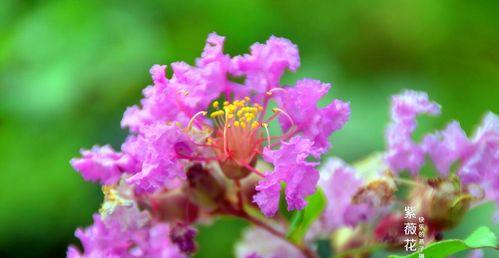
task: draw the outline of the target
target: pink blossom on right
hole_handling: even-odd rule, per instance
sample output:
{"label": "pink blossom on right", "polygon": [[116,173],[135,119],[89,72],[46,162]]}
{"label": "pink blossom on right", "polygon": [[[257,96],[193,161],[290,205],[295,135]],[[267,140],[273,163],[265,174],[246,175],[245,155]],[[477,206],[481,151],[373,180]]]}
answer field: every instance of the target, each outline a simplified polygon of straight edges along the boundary
{"label": "pink blossom on right", "polygon": [[354,227],[359,223],[368,219],[372,214],[373,209],[364,203],[358,204],[353,204],[353,198],[357,192],[364,184],[363,180],[358,177],[354,168],[345,163],[343,160],[336,158],[329,158],[321,169],[321,177],[319,181],[319,185],[323,190],[327,200],[327,205],[325,210],[318,221],[319,234],[329,234],[338,228],[346,226]]}
{"label": "pink blossom on right", "polygon": [[407,90],[402,93],[392,97],[392,103],[391,116],[392,120],[388,128],[387,132],[388,150],[386,156],[386,160],[391,169],[395,172],[405,170],[409,170],[412,175],[416,175],[421,167],[424,163],[424,151],[420,144],[415,143],[412,138],[412,134],[417,126],[416,117],[420,114],[438,115],[440,112],[440,107],[437,103],[430,101],[428,95],[424,92],[419,92],[411,90]]}

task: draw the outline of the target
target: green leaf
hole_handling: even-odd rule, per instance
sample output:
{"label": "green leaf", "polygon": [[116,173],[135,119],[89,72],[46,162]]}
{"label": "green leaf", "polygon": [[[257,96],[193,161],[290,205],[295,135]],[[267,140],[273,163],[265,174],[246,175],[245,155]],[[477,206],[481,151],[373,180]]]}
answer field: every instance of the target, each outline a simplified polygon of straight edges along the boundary
{"label": "green leaf", "polygon": [[316,192],[306,198],[308,204],[304,209],[295,213],[294,214],[291,220],[291,224],[287,233],[287,238],[296,243],[302,243],[303,238],[314,221],[318,218],[325,208],[327,202],[322,190],[318,188]]}
{"label": "green leaf", "polygon": [[423,252],[425,258],[443,258],[458,252],[466,250],[484,248],[498,248],[497,239],[493,232],[487,227],[481,227],[476,230],[464,240],[454,239],[437,242],[430,244],[425,248],[421,251],[415,252],[409,255],[405,256],[391,255],[390,258],[415,258],[419,257],[419,253]]}

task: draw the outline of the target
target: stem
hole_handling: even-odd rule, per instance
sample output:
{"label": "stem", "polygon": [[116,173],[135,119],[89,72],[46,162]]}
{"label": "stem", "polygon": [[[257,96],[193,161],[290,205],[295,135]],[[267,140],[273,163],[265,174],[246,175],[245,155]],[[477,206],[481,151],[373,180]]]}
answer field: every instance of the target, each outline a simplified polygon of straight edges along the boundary
{"label": "stem", "polygon": [[238,203],[239,207],[240,210],[244,210],[244,200],[243,198],[241,185],[240,180],[236,179],[235,178],[234,182],[236,186],[237,190]]}
{"label": "stem", "polygon": [[243,166],[252,172],[263,178],[266,176],[262,173],[262,172],[251,166],[247,164],[246,164]]}
{"label": "stem", "polygon": [[394,178],[395,181],[401,184],[404,184],[412,186],[423,186],[422,184],[411,180],[400,178]]}
{"label": "stem", "polygon": [[267,231],[275,236],[284,240],[299,250],[305,257],[310,258],[317,258],[317,255],[310,249],[306,246],[302,244],[298,244],[293,242],[286,237],[284,233],[280,232],[263,222],[251,216],[245,212],[243,212],[239,217],[247,220],[253,224],[263,229],[267,230]]}
{"label": "stem", "polygon": [[257,226],[267,231],[277,237],[287,242],[292,245],[302,253],[305,257],[310,258],[317,258],[318,256],[310,249],[306,245],[294,242],[287,238],[285,234],[275,229],[264,222],[254,217],[247,213],[244,209],[244,199],[242,198],[242,194],[239,190],[241,189],[239,180],[235,180],[235,183],[238,188],[238,204],[237,208],[229,204],[220,210],[225,213],[239,218],[244,219]]}

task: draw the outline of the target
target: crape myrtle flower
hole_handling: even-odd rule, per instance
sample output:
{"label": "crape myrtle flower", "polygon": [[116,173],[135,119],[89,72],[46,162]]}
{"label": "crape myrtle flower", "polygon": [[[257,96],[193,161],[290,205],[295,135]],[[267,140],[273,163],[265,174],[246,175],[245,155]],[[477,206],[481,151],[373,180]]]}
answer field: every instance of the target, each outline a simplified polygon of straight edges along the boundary
{"label": "crape myrtle flower", "polygon": [[75,246],[70,246],[67,252],[67,257],[72,258],[80,258],[87,257],[91,258],[104,257],[147,257],[180,258],[187,257],[172,241],[170,235],[171,228],[168,224],[152,222],[146,212],[141,212],[134,206],[129,207],[121,206],[110,215],[104,218],[100,215],[94,214],[94,224],[85,229],[78,229],[75,234],[82,242],[83,252],[80,252]]}
{"label": "crape myrtle flower", "polygon": [[[320,109],[316,102],[329,91],[330,85],[311,79],[299,80],[295,87],[281,87],[280,79],[286,70],[296,71],[300,64],[297,47],[288,40],[272,36],[265,44],[257,43],[252,46],[249,54],[232,57],[223,53],[224,38],[213,33],[209,35],[203,53],[194,66],[180,61],[171,64],[172,74],[167,78],[165,65],[154,65],[150,70],[153,84],[144,89],[140,105],[132,106],[125,111],[121,125],[131,131],[120,152],[109,158],[113,161],[122,156],[130,163],[123,167],[117,161],[92,170],[75,167],[87,179],[98,180],[103,184],[114,184],[122,174],[128,184],[133,185],[136,194],[145,195],[166,189],[178,188],[187,181],[186,171],[195,164],[210,168],[207,173],[212,173],[214,163],[227,179],[237,181],[252,173],[261,177],[254,200],[268,217],[276,213],[282,183],[286,184],[285,195],[289,210],[303,209],[306,204],[304,198],[315,191],[319,175],[315,168],[318,163],[308,159],[319,159],[329,148],[328,137],[346,123],[350,113],[349,104],[337,99]],[[274,164],[274,171],[261,172],[255,168],[256,162],[261,159]],[[279,120],[283,135],[269,135],[269,123]],[[101,165],[97,155],[83,156],[87,163]],[[268,108],[270,101],[276,101],[277,107],[272,109]],[[235,77],[243,77],[242,83],[231,81]]]}
{"label": "crape myrtle flower", "polygon": [[[297,82],[296,87],[291,87],[281,91],[276,91],[277,98],[276,99],[280,107],[289,114],[297,127],[297,129],[301,131],[305,137],[314,141],[314,146],[325,151],[330,147],[328,136],[333,132],[343,127],[350,115],[350,109],[349,104],[340,100],[333,100],[330,104],[323,108],[318,108],[317,104],[322,97],[330,90],[331,84],[323,83],[317,80],[308,79],[304,79]],[[292,125],[288,118],[280,116],[279,121],[284,130],[288,130]]]}
{"label": "crape myrtle flower", "polygon": [[327,200],[327,205],[325,210],[319,220],[321,231],[330,233],[340,227],[346,226],[355,227],[359,222],[367,220],[372,214],[371,208],[366,204],[357,204],[353,203],[353,198],[363,184],[363,180],[358,177],[354,168],[348,165],[343,161],[337,158],[330,158],[321,169],[321,177],[319,184],[323,190]]}
{"label": "crape myrtle flower", "polygon": [[426,153],[428,153],[441,176],[447,176],[449,173],[450,166],[459,158],[466,154],[472,146],[465,133],[461,128],[459,123],[456,121],[452,121],[442,132],[438,132],[425,136],[423,143],[423,148]]}
{"label": "crape myrtle flower", "polygon": [[427,94],[423,92],[419,92],[407,90],[402,93],[392,97],[391,118],[392,120],[388,128],[387,132],[388,150],[386,156],[386,160],[393,172],[398,172],[402,170],[409,170],[412,175],[416,175],[423,164],[425,154],[421,145],[416,143],[412,140],[412,134],[416,128],[416,117],[420,114],[436,115],[440,113],[440,107],[437,103],[430,101]]}
{"label": "crape myrtle flower", "polygon": [[320,154],[320,149],[314,149],[312,141],[299,136],[295,136],[287,142],[283,142],[280,150],[272,150],[265,148],[263,155],[265,160],[274,164],[275,168],[273,172],[266,172],[265,177],[256,187],[258,193],[254,196],[254,200],[266,216],[273,216],[278,210],[281,187],[281,181],[286,183],[285,197],[288,205],[288,210],[303,209],[306,205],[304,198],[314,192],[319,178],[319,174],[315,167],[320,163],[307,161],[308,156],[312,156],[318,158]]}
{"label": "crape myrtle flower", "polygon": [[250,54],[246,54],[234,57],[232,61],[231,72],[233,76],[246,76],[245,87],[240,87],[236,88],[236,97],[241,98],[245,96],[250,96],[257,102],[261,102],[264,98],[265,94],[274,88],[280,87],[280,79],[287,68],[291,71],[296,71],[300,65],[300,59],[297,46],[287,39],[271,36],[265,44],[257,43],[253,44],[250,49]]}
{"label": "crape myrtle flower", "polygon": [[372,155],[361,162],[361,165],[352,166],[340,159],[335,157],[327,159],[320,170],[320,176],[319,185],[324,192],[327,202],[327,206],[317,222],[313,226],[307,237],[310,239],[329,236],[337,230],[345,227],[354,228],[361,223],[370,221],[387,210],[391,204],[392,198],[396,188],[392,178],[384,174],[386,171],[386,166],[383,162],[381,155]]}
{"label": "crape myrtle flower", "polygon": [[[425,92],[406,91],[392,98],[392,121],[387,131],[388,149],[386,156],[386,162],[395,173],[404,170],[409,170],[414,177],[425,162],[425,154],[430,157],[440,175],[444,178],[448,177],[452,165],[458,163],[456,174],[459,178],[461,183],[470,194],[474,195],[475,186],[479,186],[484,196],[474,196],[475,199],[479,199],[495,201],[497,207],[499,207],[499,119],[497,115],[491,112],[486,114],[481,125],[477,129],[473,137],[469,138],[456,120],[450,122],[444,130],[425,135],[421,143],[415,143],[410,136],[416,127],[416,116],[421,113],[435,115],[439,114],[440,109],[438,104],[429,100],[428,96]],[[499,208],[494,216],[499,219]]]}
{"label": "crape myrtle flower", "polygon": [[106,145],[104,146],[95,146],[90,150],[81,150],[82,158],[73,158],[70,163],[82,176],[86,180],[96,182],[103,184],[113,184],[118,182],[123,172],[128,171],[133,171],[135,162],[133,160],[129,155],[115,152],[111,146]]}
{"label": "crape myrtle flower", "polygon": [[[499,117],[490,111],[485,116],[481,124],[477,129],[473,137],[468,138],[457,121],[452,121],[444,130],[425,136],[423,143],[423,148],[430,156],[441,176],[446,177],[449,173],[449,169],[451,165],[458,162],[459,164],[456,170],[462,185],[477,199],[490,200],[496,202],[496,217],[499,216],[499,122]],[[480,187],[482,193],[474,194],[473,191],[476,186]]]}
{"label": "crape myrtle flower", "polygon": [[189,155],[193,144],[191,140],[186,134],[182,132],[178,126],[161,123],[155,123],[142,128],[142,133],[136,136],[129,137],[122,147],[123,152],[128,153],[141,167],[140,171],[128,178],[127,182],[136,186],[136,192],[151,192],[167,183],[172,184],[176,178],[185,179],[184,164],[178,160],[178,155],[186,154]]}

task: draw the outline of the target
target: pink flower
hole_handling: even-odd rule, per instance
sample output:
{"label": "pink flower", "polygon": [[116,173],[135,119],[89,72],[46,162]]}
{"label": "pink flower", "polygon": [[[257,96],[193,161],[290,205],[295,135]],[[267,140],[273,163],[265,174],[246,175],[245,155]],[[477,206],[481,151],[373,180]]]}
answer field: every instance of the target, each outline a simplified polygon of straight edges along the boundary
{"label": "pink flower", "polygon": [[387,132],[388,150],[386,158],[388,164],[394,172],[398,172],[407,169],[414,175],[418,173],[420,168],[424,162],[424,152],[423,148],[412,140],[412,134],[416,127],[416,117],[420,114],[425,114],[436,115],[440,113],[440,108],[437,103],[430,101],[426,93],[407,90],[401,94],[392,97],[392,112],[391,110],[392,121],[388,128]]}
{"label": "pink flower", "polygon": [[132,172],[134,169],[134,161],[127,155],[122,153],[118,153],[113,150],[111,146],[107,145],[101,147],[95,146],[90,150],[81,150],[82,158],[73,158],[70,162],[74,169],[80,173],[86,181],[100,182],[102,184],[112,184],[116,183],[124,172]]}
{"label": "pink flower", "polygon": [[286,183],[285,198],[288,205],[288,210],[292,210],[303,209],[306,204],[305,197],[315,192],[316,187],[319,176],[318,171],[314,168],[319,164],[316,162],[308,162],[307,159],[310,155],[316,158],[320,157],[320,150],[313,148],[313,142],[299,136],[295,136],[287,142],[282,142],[280,150],[271,150],[267,147],[264,151],[264,159],[274,164],[274,172],[267,172],[264,179],[260,181],[256,188],[258,192],[254,197],[254,202],[258,204],[263,213],[267,216],[272,216],[277,212],[281,187],[281,182]]}
{"label": "pink flower", "polygon": [[130,137],[122,147],[123,152],[128,154],[141,165],[140,170],[131,177],[127,179],[128,183],[135,185],[137,193],[152,192],[163,186],[173,183],[178,178],[185,179],[184,166],[178,155],[187,154],[191,151],[191,141],[189,137],[181,131],[181,129],[175,125],[169,125],[162,123],[155,123],[141,129],[142,133],[136,136]]}
{"label": "pink flower", "polygon": [[143,90],[144,97],[141,101],[141,107],[135,106],[129,107],[126,111],[121,123],[122,127],[128,127],[133,132],[138,132],[141,127],[160,121],[170,122],[174,121],[186,125],[191,117],[198,112],[207,108],[208,104],[216,98],[223,91],[230,93],[233,83],[228,81],[227,75],[230,64],[230,56],[223,54],[223,46],[224,38],[213,33],[209,35],[202,57],[198,59],[196,66],[191,66],[183,62],[177,62],[172,64],[173,75],[170,79],[166,78],[165,69],[166,65],[154,65],[150,71],[154,84]]}
{"label": "pink flower", "polygon": [[295,87],[286,89],[282,91],[276,91],[278,105],[291,117],[292,121],[287,116],[280,116],[279,121],[284,132],[288,131],[294,123],[299,131],[303,133],[303,136],[315,142],[315,147],[323,149],[323,152],[327,151],[330,145],[328,138],[333,132],[342,128],[349,118],[350,114],[350,109],[349,104],[339,100],[335,100],[324,108],[318,108],[318,101],[329,91],[330,84],[322,83],[318,80],[304,79],[297,82]]}
{"label": "pink flower", "polygon": [[356,193],[364,183],[361,179],[357,177],[355,169],[349,166],[343,161],[337,158],[332,158],[327,160],[325,164],[321,169],[321,177],[318,184],[322,188],[327,199],[327,206],[319,221],[319,231],[329,234],[339,227],[348,226],[355,227],[359,222],[366,221],[373,211],[365,204],[354,204],[352,201]]}
{"label": "pink flower", "polygon": [[135,106],[129,107],[125,112],[121,124],[122,127],[127,127],[133,132],[138,132],[140,128],[159,121],[177,121],[183,123],[187,123],[193,111],[183,108],[180,101],[184,97],[185,92],[182,92],[171,86],[169,81],[166,77],[165,70],[167,66],[161,65],[154,65],[150,71],[153,79],[154,85],[146,87],[143,91],[144,98],[141,101],[141,107]]}
{"label": "pink flower", "polygon": [[260,102],[266,92],[276,87],[280,87],[280,79],[286,69],[296,71],[300,65],[300,60],[297,46],[287,39],[271,36],[265,44],[257,43],[251,46],[251,54],[247,54],[240,56],[233,57],[233,63],[232,74],[236,76],[246,76],[246,80],[244,88],[244,94],[237,97],[252,96],[253,101]]}
{"label": "pink flower", "polygon": [[472,146],[470,151],[463,158],[462,165],[459,171],[459,175],[465,183],[474,183],[489,179],[487,178],[493,179],[499,177],[499,118],[493,113],[488,113],[483,120],[482,124],[477,130],[471,141]]}
{"label": "pink flower", "polygon": [[461,128],[458,122],[454,121],[449,124],[446,129],[441,132],[426,136],[423,141],[423,148],[425,152],[429,154],[439,172],[443,177],[448,175],[450,166],[458,159],[468,152],[471,146],[469,141],[465,133]]}
{"label": "pink flower", "polygon": [[139,212],[136,207],[121,207],[108,217],[103,218],[99,215],[94,215],[94,224],[86,229],[78,229],[75,234],[82,241],[83,252],[78,251],[76,247],[70,246],[67,253],[67,258],[74,258],[87,257],[91,258],[106,257],[123,257],[127,258],[138,257],[179,258],[187,257],[170,241],[170,227],[166,224],[160,223],[151,225],[147,214]]}
{"label": "pink flower", "polygon": [[485,192],[485,200],[490,200],[496,202],[496,212],[494,216],[495,223],[499,222],[499,117],[490,111],[485,117],[480,127],[479,127],[471,140],[471,145],[470,150],[462,157],[461,166],[458,171],[458,175],[459,175],[463,184],[470,184],[472,183],[480,185]]}

